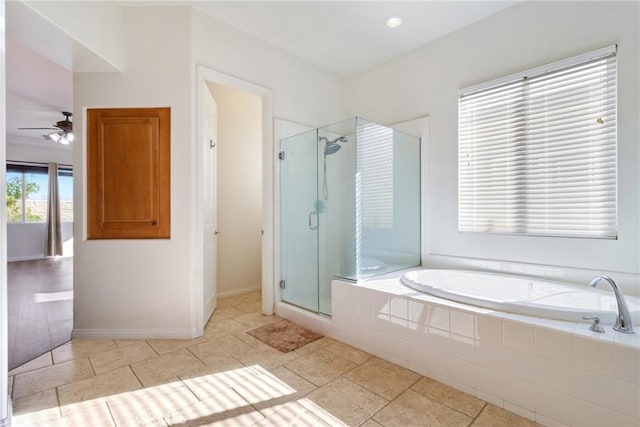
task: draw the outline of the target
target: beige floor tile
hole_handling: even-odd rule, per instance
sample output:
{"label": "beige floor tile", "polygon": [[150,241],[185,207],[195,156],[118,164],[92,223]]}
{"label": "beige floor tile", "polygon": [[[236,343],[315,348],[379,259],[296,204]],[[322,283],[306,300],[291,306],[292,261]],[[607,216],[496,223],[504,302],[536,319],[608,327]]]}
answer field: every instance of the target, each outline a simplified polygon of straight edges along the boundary
{"label": "beige floor tile", "polygon": [[189,350],[204,363],[224,357],[233,356],[245,353],[251,349],[251,347],[233,336],[226,336],[219,338],[210,340],[204,343],[189,347]]}
{"label": "beige floor tile", "polygon": [[355,363],[336,355],[321,349],[285,364],[286,367],[307,380],[318,386],[324,385],[333,379],[347,372],[357,366]]}
{"label": "beige floor tile", "polygon": [[247,366],[257,365],[267,370],[271,370],[276,368],[300,357],[302,357],[292,352],[284,353],[269,347],[270,348],[259,348],[237,355],[237,359]]}
{"label": "beige floor tile", "polygon": [[164,417],[171,413],[179,410],[197,402],[197,398],[193,394],[182,382],[180,381],[107,397],[107,402],[116,423],[119,427],[139,426],[153,424],[164,425]]}
{"label": "beige floor tile", "polygon": [[443,404],[469,416],[475,418],[485,406],[486,402],[468,394],[426,377],[423,377],[411,387],[411,389],[435,401]]}
{"label": "beige floor tile", "polygon": [[[336,379],[312,392],[305,398],[298,401],[306,408],[329,424],[332,424],[332,417],[336,418],[348,425],[359,425],[376,413],[388,403],[387,400],[361,387],[342,377]],[[307,404],[309,400],[315,404],[312,408]]]}
{"label": "beige floor tile", "polygon": [[51,352],[47,352],[40,356],[17,367],[8,372],[9,375],[15,375],[31,371],[45,367],[53,365],[52,359]]}
{"label": "beige floor tile", "polygon": [[236,393],[231,389],[226,389],[213,396],[177,411],[172,413],[165,417],[165,421],[170,425],[191,426],[250,426],[263,419],[264,417]]}
{"label": "beige floor tile", "polygon": [[136,343],[119,348],[92,355],[89,358],[96,374],[99,374],[135,363],[157,357],[157,355],[149,345],[144,340]]}
{"label": "beige floor tile", "polygon": [[246,325],[234,319],[228,318],[229,319],[215,320],[210,320],[205,327],[204,332],[205,337],[209,339],[214,339],[238,333],[243,332],[247,329]]}
{"label": "beige floor tile", "polygon": [[111,340],[91,340],[73,339],[73,340],[57,348],[52,350],[53,361],[56,364],[71,360],[85,357],[94,354],[117,348],[117,346],[115,342]]}
{"label": "beige floor tile", "polygon": [[117,347],[121,348],[129,345],[136,344],[140,343],[142,340],[130,339],[117,339],[113,341],[115,342]]}
{"label": "beige floor tile", "polygon": [[296,402],[288,402],[277,406],[276,410],[265,418],[254,425],[256,427],[270,427],[293,426],[316,426],[321,427],[330,425]]}
{"label": "beige floor tile", "polygon": [[472,425],[474,427],[533,427],[537,425],[536,423],[511,412],[488,403],[484,409],[477,418]]}
{"label": "beige floor tile", "polygon": [[243,382],[233,386],[234,390],[237,392],[264,415],[268,416],[281,409],[284,404],[294,401],[305,396],[317,388],[316,386],[284,367],[280,367],[271,372],[259,367],[253,367],[254,372],[258,375],[254,378],[249,377],[249,381]]}
{"label": "beige floor tile", "polygon": [[383,427],[382,425],[378,423],[375,420],[371,419],[370,419],[365,422],[365,423],[360,426],[363,427]]}
{"label": "beige floor tile", "polygon": [[370,354],[353,347],[341,342],[336,342],[323,348],[327,351],[342,357],[351,361],[357,364],[361,364],[374,357]]}
{"label": "beige floor tile", "polygon": [[180,378],[198,398],[202,400],[245,381],[248,377],[250,382],[253,380],[253,376],[257,375],[256,371],[250,368],[245,367],[242,363],[231,357],[226,357],[208,361],[210,362],[203,367],[188,371],[179,375]]}
{"label": "beige floor tile", "polygon": [[86,410],[94,406],[101,404],[106,398],[137,390],[141,388],[141,384],[128,366],[120,368],[86,379],[78,381],[58,387],[58,393],[62,414],[65,415]]}
{"label": "beige floor tile", "polygon": [[233,319],[245,325],[245,329],[251,329],[255,328],[271,323],[278,322],[284,319],[276,315],[268,316],[264,315],[261,313],[247,313],[236,317]]}
{"label": "beige floor tile", "polygon": [[464,415],[439,403],[435,402],[420,394],[412,390],[406,390],[381,411],[373,417],[375,421],[387,427],[426,426],[459,427],[466,427],[472,422],[472,418]]}
{"label": "beige floor tile", "polygon": [[303,346],[295,350],[296,353],[302,355],[306,355],[321,348],[325,347],[338,341],[328,337],[323,337]]}
{"label": "beige floor tile", "polygon": [[262,303],[261,301],[257,301],[253,302],[250,301],[246,302],[241,302],[234,305],[233,307],[240,310],[241,312],[246,313],[262,313]]}
{"label": "beige floor tile", "polygon": [[247,293],[249,294],[238,295],[230,297],[224,298],[219,299],[217,303],[217,308],[223,308],[227,307],[234,306],[238,304],[248,303],[261,301],[261,293]]}
{"label": "beige floor tile", "polygon": [[13,414],[12,425],[17,426],[31,426],[44,424],[60,417],[61,415],[58,405],[56,390],[52,388],[29,396],[13,400]]}
{"label": "beige floor tile", "polygon": [[416,373],[392,363],[378,358],[373,358],[346,374],[346,378],[389,400],[392,400],[418,380],[421,376]]}
{"label": "beige floor tile", "polygon": [[57,419],[52,423],[46,425],[52,427],[115,427],[111,414],[105,403],[101,403],[83,411],[75,412]]}
{"label": "beige floor tile", "polygon": [[240,332],[232,335],[252,348],[252,350],[263,349],[274,349],[272,347],[244,332]]}
{"label": "beige floor tile", "polygon": [[138,378],[145,387],[153,386],[161,384],[184,372],[202,367],[205,365],[190,352],[186,349],[182,349],[174,352],[169,353],[131,365],[131,367]]}
{"label": "beige floor tile", "polygon": [[208,322],[214,321],[218,321],[234,317],[238,315],[244,314],[245,312],[233,306],[229,306],[225,307],[218,307],[214,312],[210,318]]}
{"label": "beige floor tile", "polygon": [[161,355],[185,348],[202,343],[209,340],[205,337],[199,337],[199,338],[183,340],[178,340],[150,339],[146,341],[157,353]]}
{"label": "beige floor tile", "polygon": [[16,399],[58,386],[66,384],[80,379],[92,377],[93,373],[89,362],[87,358],[82,358],[65,362],[14,376],[13,397]]}

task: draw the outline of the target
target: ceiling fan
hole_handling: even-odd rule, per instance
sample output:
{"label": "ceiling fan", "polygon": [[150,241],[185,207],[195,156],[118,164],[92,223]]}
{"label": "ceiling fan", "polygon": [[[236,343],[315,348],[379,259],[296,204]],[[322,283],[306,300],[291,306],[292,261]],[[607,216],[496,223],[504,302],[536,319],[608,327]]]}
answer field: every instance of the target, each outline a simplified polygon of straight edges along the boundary
{"label": "ceiling fan", "polygon": [[41,128],[37,127],[21,128],[17,128],[20,130],[55,130],[53,132],[43,135],[44,138],[49,139],[64,145],[68,145],[73,142],[75,138],[73,132],[73,122],[69,119],[72,117],[72,113],[63,111],[62,114],[65,117],[64,120],[57,121],[52,127]]}

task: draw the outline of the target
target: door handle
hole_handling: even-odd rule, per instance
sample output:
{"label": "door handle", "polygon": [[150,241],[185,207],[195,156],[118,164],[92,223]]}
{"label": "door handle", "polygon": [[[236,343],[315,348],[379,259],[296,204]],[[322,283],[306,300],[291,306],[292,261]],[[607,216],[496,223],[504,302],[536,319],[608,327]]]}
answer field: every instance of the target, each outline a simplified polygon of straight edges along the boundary
{"label": "door handle", "polygon": [[311,230],[315,230],[317,229],[317,225],[313,225],[312,218],[313,215],[316,215],[316,211],[310,211],[308,217],[308,225]]}

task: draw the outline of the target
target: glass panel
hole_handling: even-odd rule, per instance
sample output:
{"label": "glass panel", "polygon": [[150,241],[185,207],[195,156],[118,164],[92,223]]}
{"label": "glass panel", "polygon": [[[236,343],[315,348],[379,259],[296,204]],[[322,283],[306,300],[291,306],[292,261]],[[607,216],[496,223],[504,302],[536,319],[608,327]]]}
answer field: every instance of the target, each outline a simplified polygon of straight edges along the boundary
{"label": "glass panel", "polygon": [[418,138],[366,120],[358,119],[357,128],[356,223],[356,269],[358,278],[364,278],[420,264],[420,146]]}
{"label": "glass panel", "polygon": [[355,119],[351,119],[319,129],[318,152],[318,185],[319,237],[319,311],[324,314],[331,315],[331,281],[334,276],[352,278],[355,272],[355,184],[355,156],[356,152]]}
{"label": "glass panel", "polygon": [[6,172],[6,196],[7,218],[7,222],[22,222],[23,205],[22,196],[22,173],[18,172]]}
{"label": "glass panel", "polygon": [[282,270],[281,277],[287,282],[282,292],[282,300],[313,311],[318,311],[318,240],[317,236],[318,216],[316,211],[317,191],[317,131],[315,130],[281,140],[281,150],[285,152],[285,159],[280,162],[281,168],[281,236]]}
{"label": "glass panel", "polygon": [[24,173],[25,185],[25,192],[26,196],[25,201],[25,222],[42,222],[46,220],[47,210],[48,176],[47,174],[33,173]]}

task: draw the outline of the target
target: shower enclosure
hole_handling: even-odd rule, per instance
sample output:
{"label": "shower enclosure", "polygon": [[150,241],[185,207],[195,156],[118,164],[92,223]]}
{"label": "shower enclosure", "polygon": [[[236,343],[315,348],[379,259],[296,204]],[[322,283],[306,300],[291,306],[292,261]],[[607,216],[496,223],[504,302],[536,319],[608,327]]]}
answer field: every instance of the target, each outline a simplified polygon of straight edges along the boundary
{"label": "shower enclosure", "polygon": [[284,301],[309,310],[327,315],[331,315],[331,279],[335,277],[356,281],[361,279],[420,264],[420,143],[418,138],[360,118],[354,118],[310,131],[281,140],[280,167],[281,221],[281,296]]}

